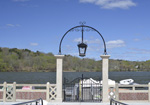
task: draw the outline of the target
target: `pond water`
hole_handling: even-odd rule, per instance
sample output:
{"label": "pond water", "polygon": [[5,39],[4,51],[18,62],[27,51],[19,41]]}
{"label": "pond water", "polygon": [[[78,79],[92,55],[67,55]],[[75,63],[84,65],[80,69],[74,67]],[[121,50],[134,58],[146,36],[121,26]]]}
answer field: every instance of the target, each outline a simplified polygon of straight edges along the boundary
{"label": "pond water", "polygon": [[[10,83],[17,82],[15,83],[28,84],[46,84],[48,82],[52,83],[56,83],[56,72],[1,72],[0,75],[0,84],[1,84],[6,81],[6,82]],[[141,84],[146,84],[150,82],[150,72],[109,72],[109,78],[116,81],[117,82],[118,82],[123,79],[134,79],[135,82]],[[83,76],[82,75],[82,73],[84,77],[88,78],[92,78],[97,80],[101,80],[102,76],[102,73],[100,72],[64,72],[63,74],[63,78],[64,77],[69,80],[71,81],[76,78]]]}

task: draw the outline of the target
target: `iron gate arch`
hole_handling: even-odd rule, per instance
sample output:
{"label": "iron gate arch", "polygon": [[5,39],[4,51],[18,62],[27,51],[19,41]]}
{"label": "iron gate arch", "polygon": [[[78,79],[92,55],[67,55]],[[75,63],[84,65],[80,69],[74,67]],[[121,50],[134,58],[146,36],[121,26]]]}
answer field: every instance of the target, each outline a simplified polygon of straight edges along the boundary
{"label": "iron gate arch", "polygon": [[83,73],[82,76],[74,79],[75,80],[73,80],[69,82],[65,77],[64,80],[63,88],[64,96],[64,100],[62,101],[69,102],[101,102],[102,100],[102,86],[100,82],[99,80],[99,82],[94,80],[91,78],[83,77]]}

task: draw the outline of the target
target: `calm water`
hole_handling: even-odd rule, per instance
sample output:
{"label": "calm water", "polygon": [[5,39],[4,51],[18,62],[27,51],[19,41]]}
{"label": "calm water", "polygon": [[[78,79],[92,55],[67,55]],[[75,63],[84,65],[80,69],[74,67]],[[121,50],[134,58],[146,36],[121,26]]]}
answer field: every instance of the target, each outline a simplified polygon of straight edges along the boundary
{"label": "calm water", "polygon": [[[0,72],[0,84],[4,82],[5,81],[9,83],[11,83],[15,81],[16,82],[18,83],[39,84],[37,83],[41,84],[45,84],[46,82],[55,83],[56,83],[56,73],[54,72]],[[109,74],[109,78],[118,82],[123,79],[128,79],[130,78],[134,79],[136,83],[145,84],[149,83],[150,81],[150,72],[110,72]],[[93,78],[97,80],[101,80],[102,76],[101,77],[102,73],[100,72],[65,72],[64,71],[63,76],[66,78],[71,81],[72,80],[78,77],[81,77],[83,73],[84,77]]]}

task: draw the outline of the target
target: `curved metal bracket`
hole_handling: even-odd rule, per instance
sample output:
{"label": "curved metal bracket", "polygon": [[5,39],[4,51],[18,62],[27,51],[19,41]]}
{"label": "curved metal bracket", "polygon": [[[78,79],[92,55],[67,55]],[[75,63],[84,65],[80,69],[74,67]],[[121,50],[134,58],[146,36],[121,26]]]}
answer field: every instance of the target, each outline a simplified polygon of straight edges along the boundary
{"label": "curved metal bracket", "polygon": [[83,25],[77,26],[76,26],[68,30],[63,36],[60,42],[59,47],[59,53],[61,56],[61,45],[64,38],[67,34],[67,33],[76,28],[83,27],[81,28],[86,27],[92,29],[98,33],[101,37],[103,41],[104,45],[104,55],[107,55],[106,46],[106,45],[105,41],[103,37],[100,33],[99,31],[94,28],[90,26],[88,26],[81,24]]}

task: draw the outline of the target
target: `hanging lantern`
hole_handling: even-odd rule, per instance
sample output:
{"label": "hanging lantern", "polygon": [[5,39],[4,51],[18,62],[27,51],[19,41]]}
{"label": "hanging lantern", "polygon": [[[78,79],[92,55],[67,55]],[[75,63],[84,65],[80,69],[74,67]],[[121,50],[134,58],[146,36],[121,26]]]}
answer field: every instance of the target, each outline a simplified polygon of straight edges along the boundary
{"label": "hanging lantern", "polygon": [[86,44],[82,42],[83,43],[78,44],[79,54],[79,56],[84,57],[86,54],[87,44]]}

